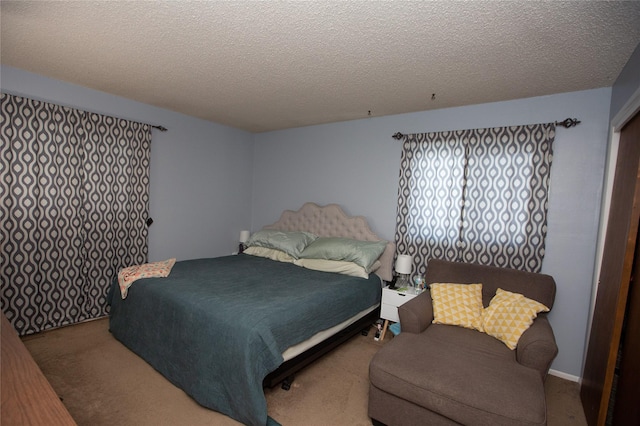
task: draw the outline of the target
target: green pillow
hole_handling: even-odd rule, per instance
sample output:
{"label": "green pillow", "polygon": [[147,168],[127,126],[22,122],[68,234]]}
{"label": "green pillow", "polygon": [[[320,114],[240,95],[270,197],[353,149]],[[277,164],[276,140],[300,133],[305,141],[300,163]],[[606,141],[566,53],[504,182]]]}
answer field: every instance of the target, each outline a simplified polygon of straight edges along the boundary
{"label": "green pillow", "polygon": [[255,246],[263,247],[282,251],[297,259],[303,250],[318,237],[312,233],[292,231],[266,230],[261,230],[251,235],[246,244],[248,247]]}
{"label": "green pillow", "polygon": [[387,241],[362,241],[353,239],[334,237],[327,238],[319,238],[305,248],[299,257],[311,259],[322,259],[342,261],[355,263],[363,267],[368,273],[374,263],[386,249]]}

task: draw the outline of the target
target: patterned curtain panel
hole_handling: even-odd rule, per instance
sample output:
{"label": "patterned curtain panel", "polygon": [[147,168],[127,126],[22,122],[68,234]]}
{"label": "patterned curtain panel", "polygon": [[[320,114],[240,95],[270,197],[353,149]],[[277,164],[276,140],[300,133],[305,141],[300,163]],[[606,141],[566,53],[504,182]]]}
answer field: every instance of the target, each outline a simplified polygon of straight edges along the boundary
{"label": "patterned curtain panel", "polygon": [[425,274],[428,260],[434,258],[497,266],[539,272],[544,258],[544,244],[547,228],[548,193],[555,125],[551,124],[531,125],[407,135],[403,144],[399,184],[398,208],[395,239],[399,253],[413,255],[415,274]]}
{"label": "patterned curtain panel", "polygon": [[147,262],[147,230],[149,171],[151,132],[149,126],[2,93],[0,100],[0,165],[2,202],[0,209],[2,216],[0,262],[1,308],[18,332],[23,335],[106,315],[106,297],[109,286],[121,267]]}

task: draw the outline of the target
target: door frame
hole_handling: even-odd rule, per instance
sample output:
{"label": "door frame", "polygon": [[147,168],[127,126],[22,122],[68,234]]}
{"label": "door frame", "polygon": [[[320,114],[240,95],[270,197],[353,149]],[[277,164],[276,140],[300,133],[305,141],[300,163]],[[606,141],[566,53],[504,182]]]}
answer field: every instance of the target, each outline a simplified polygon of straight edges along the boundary
{"label": "door frame", "polygon": [[[609,143],[606,157],[605,176],[603,186],[603,195],[601,203],[601,209],[599,231],[598,230],[595,264],[592,280],[592,286],[591,303],[585,338],[581,372],[584,371],[587,355],[590,335],[598,289],[607,229],[610,211],[620,137],[620,133],[622,129],[636,114],[640,112],[640,88],[639,86],[622,108],[611,120],[610,124]],[[582,373],[579,382],[582,385],[583,374]]]}

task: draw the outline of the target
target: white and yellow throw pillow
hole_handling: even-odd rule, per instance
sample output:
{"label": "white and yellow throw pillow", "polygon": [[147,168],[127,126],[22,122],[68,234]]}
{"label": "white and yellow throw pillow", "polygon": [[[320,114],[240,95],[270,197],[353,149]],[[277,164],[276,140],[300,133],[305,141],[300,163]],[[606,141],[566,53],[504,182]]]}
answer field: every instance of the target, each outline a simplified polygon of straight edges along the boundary
{"label": "white and yellow throw pillow", "polygon": [[438,324],[455,325],[477,330],[482,332],[482,312],[483,308],[482,299],[482,284],[435,283],[430,285],[430,290],[433,303],[433,308],[434,318],[433,323]]}
{"label": "white and yellow throw pillow", "polygon": [[489,306],[483,311],[482,318],[482,328],[485,333],[498,339],[511,349],[515,349],[521,336],[531,325],[539,312],[548,312],[549,308],[537,301],[527,298],[521,294],[498,289]]}
{"label": "white and yellow throw pillow", "polygon": [[170,272],[176,261],[176,258],[171,258],[164,261],[154,262],[139,265],[135,265],[123,268],[119,271],[118,276],[119,285],[122,299],[125,299],[128,293],[128,288],[137,280],[145,278],[159,277],[163,278],[169,276]]}

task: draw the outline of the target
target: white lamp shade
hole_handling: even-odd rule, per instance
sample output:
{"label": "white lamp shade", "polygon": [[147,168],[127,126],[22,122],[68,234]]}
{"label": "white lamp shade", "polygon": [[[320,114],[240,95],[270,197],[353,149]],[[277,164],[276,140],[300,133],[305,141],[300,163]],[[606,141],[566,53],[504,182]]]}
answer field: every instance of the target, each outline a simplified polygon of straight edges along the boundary
{"label": "white lamp shade", "polygon": [[395,272],[402,274],[410,274],[412,270],[412,256],[408,255],[398,255],[396,260],[395,267]]}
{"label": "white lamp shade", "polygon": [[243,243],[247,242],[250,236],[250,231],[248,230],[242,230],[240,233],[240,237],[239,242]]}

